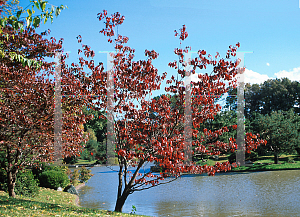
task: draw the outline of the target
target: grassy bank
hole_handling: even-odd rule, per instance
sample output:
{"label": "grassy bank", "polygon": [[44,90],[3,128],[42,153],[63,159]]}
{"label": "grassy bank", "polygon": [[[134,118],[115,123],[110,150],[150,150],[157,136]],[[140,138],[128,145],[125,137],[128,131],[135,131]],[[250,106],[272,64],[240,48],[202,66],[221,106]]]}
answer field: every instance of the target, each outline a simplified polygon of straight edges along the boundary
{"label": "grassy bank", "polygon": [[[300,159],[298,156],[292,155],[286,155],[280,158],[279,157],[279,162],[278,164],[274,164],[272,156],[264,156],[260,157],[257,161],[253,163],[253,165],[248,166],[244,166],[233,168],[232,171],[242,172],[243,171],[263,171],[282,170],[287,170],[300,169]],[[294,161],[294,163],[287,162],[289,157],[292,157]]]}
{"label": "grassy bank", "polygon": [[11,217],[20,216],[78,216],[124,216],[122,217],[131,216],[142,216],[122,213],[117,213],[105,210],[92,209],[79,207],[75,205],[76,196],[65,192],[60,192],[50,189],[40,188],[39,195],[33,198],[30,197],[18,196],[15,198],[10,198],[6,192],[0,191],[0,216],[13,216]]}
{"label": "grassy bank", "polygon": [[[240,172],[247,171],[263,171],[282,170],[287,170],[300,169],[300,157],[296,155],[281,155],[283,156],[279,158],[279,160],[278,164],[274,164],[274,157],[272,156],[260,156],[257,161],[254,162],[253,165],[244,166],[233,168],[232,167],[232,171]],[[294,160],[293,164],[289,162],[289,158]]]}
{"label": "grassy bank", "polygon": [[[232,171],[234,172],[253,171],[260,171],[281,170],[285,170],[299,169],[300,171],[300,157],[296,155],[283,155],[279,158],[279,162],[278,164],[274,164],[274,157],[272,156],[259,156],[257,161],[255,161],[252,165],[237,167],[236,168],[232,167]],[[206,164],[212,166],[217,162],[224,163],[222,162],[228,161],[228,156],[230,155],[221,155],[218,160],[212,159],[208,159],[204,162],[200,161],[196,163],[199,165],[204,165]],[[95,163],[95,161],[91,161],[91,162],[84,160],[78,160],[80,161],[76,164],[82,165],[86,164],[86,165]],[[288,161],[291,157],[294,161],[294,163],[289,163]]]}
{"label": "grassy bank", "polygon": [[91,161],[79,159],[77,163],[74,165],[88,165],[95,164],[97,160]]}
{"label": "grassy bank", "polygon": [[[278,164],[274,164],[274,157],[272,156],[259,156],[257,161],[254,162],[253,165],[250,165],[238,167],[234,168],[233,166],[231,171],[235,172],[252,171],[264,171],[281,170],[285,170],[300,169],[300,157],[296,155],[282,155],[279,159],[279,160]],[[218,160],[210,159],[209,159],[205,162],[198,162],[199,165],[205,165],[205,164],[213,166],[217,162],[223,163],[222,162],[228,161],[228,156],[226,155],[222,155],[224,156],[220,156]],[[293,159],[294,163],[289,163],[289,158]]]}

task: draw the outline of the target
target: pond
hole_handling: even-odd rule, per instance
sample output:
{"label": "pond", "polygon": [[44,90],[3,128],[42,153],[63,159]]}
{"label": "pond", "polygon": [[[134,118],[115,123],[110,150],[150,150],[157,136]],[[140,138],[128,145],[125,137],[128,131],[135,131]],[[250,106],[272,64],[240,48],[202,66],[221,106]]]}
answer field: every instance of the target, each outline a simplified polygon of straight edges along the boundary
{"label": "pond", "polygon": [[[272,171],[245,173],[228,173],[218,174],[214,177],[208,176],[186,176],[167,184],[158,186],[144,191],[136,192],[129,196],[123,208],[123,212],[130,213],[133,205],[137,208],[136,214],[141,214],[153,216],[190,216],[285,216],[300,216],[300,170],[287,170],[285,171]],[[92,167],[93,176],[84,187],[79,190],[80,205],[84,207],[113,210],[115,205],[117,192],[117,172],[113,171],[106,167]],[[112,167],[116,170],[118,167]]]}

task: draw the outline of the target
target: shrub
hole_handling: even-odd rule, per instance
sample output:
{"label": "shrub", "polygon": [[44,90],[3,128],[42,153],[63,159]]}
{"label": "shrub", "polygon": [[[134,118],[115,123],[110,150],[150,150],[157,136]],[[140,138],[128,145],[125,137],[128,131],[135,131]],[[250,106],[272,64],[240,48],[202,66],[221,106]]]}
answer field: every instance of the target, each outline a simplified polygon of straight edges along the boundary
{"label": "shrub", "polygon": [[236,162],[236,153],[234,152],[232,153],[228,156],[228,160],[231,164],[235,162]]}
{"label": "shrub", "polygon": [[0,190],[5,190],[5,187],[7,183],[6,176],[6,171],[2,168],[0,168]]}
{"label": "shrub", "polygon": [[48,163],[42,162],[40,162],[36,164],[32,167],[32,171],[34,175],[38,180],[39,178],[39,177],[43,172],[53,170],[58,171],[62,171],[61,167],[59,166],[52,166]]}
{"label": "shrub", "polygon": [[45,169],[48,170],[52,170],[60,172],[67,173],[69,169],[67,166],[49,166]]}
{"label": "shrub", "polygon": [[78,195],[78,191],[76,189],[73,185],[71,185],[67,186],[64,190],[64,192],[67,192],[73,194]]}
{"label": "shrub", "polygon": [[71,157],[67,157],[63,159],[63,162],[66,164],[74,164],[78,162],[78,159],[74,156],[69,156]]}
{"label": "shrub", "polygon": [[253,151],[252,150],[250,154],[248,153],[245,154],[245,158],[246,160],[250,160],[250,161],[254,162],[258,160],[258,153],[257,153]]}
{"label": "shrub", "polygon": [[72,185],[76,186],[79,182],[79,171],[80,170],[76,169],[71,173],[71,178],[70,178]]}
{"label": "shrub", "polygon": [[50,168],[49,164],[48,164],[44,162],[37,162],[37,163],[33,165],[32,170],[32,172],[35,178],[38,179],[39,179],[40,174],[45,171],[47,170],[51,170],[47,168]]}
{"label": "shrub", "polygon": [[45,171],[39,176],[40,186],[43,187],[54,189],[56,189],[59,187],[65,188],[70,182],[68,175],[62,171],[48,170],[50,171]]}
{"label": "shrub", "polygon": [[288,157],[288,163],[295,163],[294,159],[292,158],[294,157]]}
{"label": "shrub", "polygon": [[71,171],[70,170],[67,166],[51,166],[49,163],[48,165],[43,162],[44,163],[41,163],[37,165],[33,166],[33,167],[32,171],[36,179],[39,179],[39,177],[43,172],[52,170],[62,172],[68,174],[66,175],[70,175]]}
{"label": "shrub", "polygon": [[[38,182],[34,177],[34,176],[31,170],[24,170],[18,172],[14,190],[16,195],[22,195],[30,197],[33,197],[37,195],[39,191]],[[0,174],[1,180],[1,189],[7,192],[8,190],[7,185],[6,172],[3,170],[1,170],[1,176]]]}
{"label": "shrub", "polygon": [[15,193],[18,195],[22,195],[26,196],[33,197],[37,195],[39,191],[38,182],[35,178],[34,180],[34,176],[31,170],[25,170],[23,171],[19,171],[17,175],[17,178],[15,188]]}
{"label": "shrub", "polygon": [[81,167],[80,171],[80,175],[79,179],[81,183],[86,182],[94,175],[92,173],[91,175],[91,170],[86,168],[84,166],[82,167]]}

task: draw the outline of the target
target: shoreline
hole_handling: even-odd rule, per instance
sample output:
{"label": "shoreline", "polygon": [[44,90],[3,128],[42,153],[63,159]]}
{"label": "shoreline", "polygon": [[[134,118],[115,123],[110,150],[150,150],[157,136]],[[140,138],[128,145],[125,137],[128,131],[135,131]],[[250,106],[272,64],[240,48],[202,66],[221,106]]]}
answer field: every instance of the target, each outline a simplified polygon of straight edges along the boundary
{"label": "shoreline", "polygon": [[100,164],[80,164],[76,165],[75,164],[71,165],[67,165],[68,168],[73,168],[88,167],[95,167],[110,166],[117,166],[117,163],[116,165],[112,165]]}
{"label": "shoreline", "polygon": [[[76,206],[81,207],[79,204],[80,200],[79,202],[79,196],[78,195],[74,195],[76,196],[75,203]],[[82,183],[77,186],[75,188],[77,191],[81,188],[85,186],[85,183]]]}
{"label": "shoreline", "polygon": [[282,169],[284,168],[280,169],[260,169],[252,170],[250,169],[251,167],[249,169],[243,170],[231,170],[228,172],[255,172],[270,171],[275,171],[290,170],[300,170],[300,168],[286,168]]}
{"label": "shoreline", "polygon": [[[239,170],[232,170],[225,172],[220,172],[220,174],[226,173],[228,172],[232,172],[236,173],[241,172],[257,172],[270,171],[274,171],[291,170],[300,170],[300,168],[277,168],[279,169],[273,168],[268,169],[266,168],[262,168],[250,169],[256,166],[252,165],[253,164],[247,164],[244,166],[248,167],[247,169]],[[99,164],[87,164],[83,165],[68,165],[69,168],[72,168],[76,167],[76,168],[84,166],[87,167],[100,167],[107,166],[107,165]],[[84,186],[84,182],[76,187],[76,190],[78,187],[78,189]],[[152,172],[160,172],[154,169],[156,169],[154,165],[151,169],[153,169]],[[269,165],[265,163],[264,163],[260,165],[262,166],[263,165]],[[118,166],[116,165],[109,165],[110,166]],[[186,175],[188,174],[184,174],[182,175]],[[201,175],[203,175],[202,173]]]}

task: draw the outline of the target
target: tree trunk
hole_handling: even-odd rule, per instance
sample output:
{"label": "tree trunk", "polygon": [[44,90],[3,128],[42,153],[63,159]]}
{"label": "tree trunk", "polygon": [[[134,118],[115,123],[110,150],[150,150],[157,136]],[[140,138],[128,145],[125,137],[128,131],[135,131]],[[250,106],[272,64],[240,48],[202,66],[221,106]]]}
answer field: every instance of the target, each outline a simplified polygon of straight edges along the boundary
{"label": "tree trunk", "polygon": [[7,161],[8,165],[6,170],[7,174],[7,180],[8,190],[9,196],[15,198],[15,196],[16,196],[14,191],[16,180],[16,175],[18,171],[13,165],[12,160],[11,154],[11,150],[9,146],[7,146]]}
{"label": "tree trunk", "polygon": [[126,200],[129,195],[129,192],[125,190],[124,191],[121,197],[118,198],[115,206],[115,210],[114,211],[118,212],[122,212],[123,206],[124,205]]}
{"label": "tree trunk", "polygon": [[[133,183],[140,169],[144,163],[146,161],[142,160],[140,161],[138,165],[136,170],[131,178],[131,179],[127,185],[125,182],[125,187],[122,194],[123,181],[122,183],[123,175],[127,173],[127,169],[126,168],[124,172],[122,164],[123,165],[119,157],[119,167],[120,167],[118,175],[119,181],[118,190],[117,203],[116,201],[115,211],[118,212],[122,212],[123,206],[124,205],[126,200],[130,193],[132,193],[132,189]],[[125,175],[124,180],[126,180],[126,176]],[[124,165],[126,165],[125,163]]]}
{"label": "tree trunk", "polygon": [[123,206],[126,200],[129,195],[130,189],[128,185],[127,184],[122,194],[123,182],[123,175],[128,171],[123,171],[123,165],[120,161],[119,163],[119,167],[120,167],[118,175],[119,182],[118,189],[117,199],[115,207],[115,211],[118,212],[122,212]]}
{"label": "tree trunk", "polygon": [[294,149],[296,150],[298,155],[300,156],[300,146]]}
{"label": "tree trunk", "polygon": [[277,164],[278,164],[278,155],[276,154],[274,154],[274,163]]}
{"label": "tree trunk", "polygon": [[8,190],[9,196],[15,198],[15,195],[16,197],[14,190],[15,184],[16,178],[15,180],[16,174],[13,174],[12,170],[11,172],[10,170],[7,174],[7,178]]}

